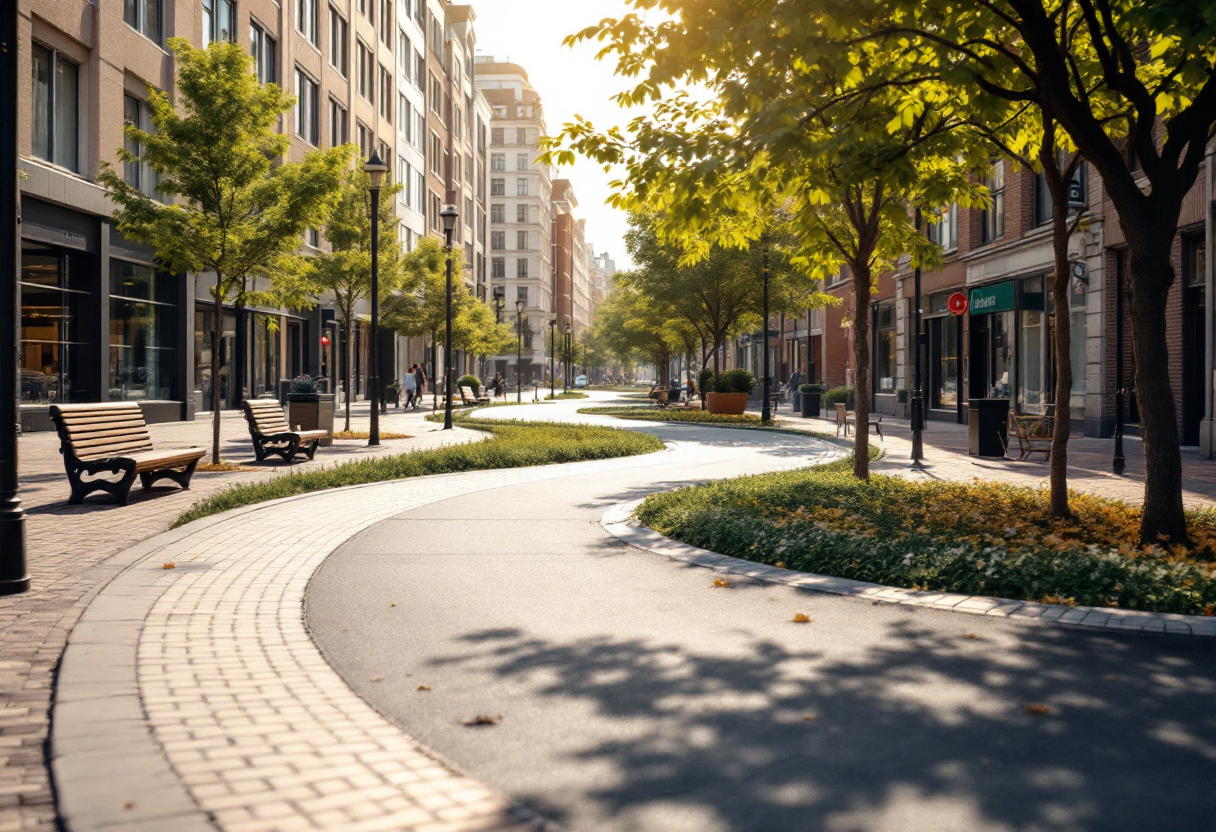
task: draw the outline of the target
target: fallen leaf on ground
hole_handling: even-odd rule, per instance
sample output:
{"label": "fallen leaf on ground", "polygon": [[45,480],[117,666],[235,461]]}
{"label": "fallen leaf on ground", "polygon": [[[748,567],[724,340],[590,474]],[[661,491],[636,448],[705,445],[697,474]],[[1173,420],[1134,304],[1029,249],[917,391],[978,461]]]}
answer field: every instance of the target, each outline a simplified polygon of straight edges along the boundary
{"label": "fallen leaf on ground", "polygon": [[784,561],[779,561],[775,563],[775,567],[779,569],[786,569],[786,565]]}
{"label": "fallen leaf on ground", "polygon": [[124,809],[129,810],[134,808],[135,804],[134,802],[129,802],[124,804]]}
{"label": "fallen leaf on ground", "polygon": [[175,562],[166,562],[162,564],[162,568],[167,570],[170,569],[174,569],[176,565]]}
{"label": "fallen leaf on ground", "polygon": [[1117,675],[1110,674],[1112,675],[1106,675],[1102,678],[1106,681],[1116,681],[1121,678]]}
{"label": "fallen leaf on ground", "polygon": [[975,639],[978,637],[973,633],[968,633],[965,638],[971,639]]}
{"label": "fallen leaf on ground", "polygon": [[396,606],[395,602],[391,603],[390,602],[390,607],[394,607]]}
{"label": "fallen leaf on ground", "polygon": [[802,613],[796,613],[793,619],[793,623],[809,623],[813,620],[809,618],[809,617]]}
{"label": "fallen leaf on ground", "polygon": [[493,726],[499,724],[502,719],[502,714],[498,714],[496,717],[483,715],[478,715],[470,719],[462,720],[462,724],[469,727],[484,726]]}
{"label": "fallen leaf on ground", "polygon": [[817,718],[817,714],[811,713],[803,716],[804,721],[809,722],[814,720]]}
{"label": "fallen leaf on ground", "polygon": [[419,685],[417,689],[419,691],[430,691],[431,689],[429,686],[425,685]]}
{"label": "fallen leaf on ground", "polygon": [[383,681],[383,677],[382,676],[379,676],[375,677],[371,677],[370,680],[372,682],[379,682]]}
{"label": "fallen leaf on ground", "polygon": [[1025,713],[1033,715],[1045,715],[1051,713],[1051,709],[1048,705],[1040,703],[1033,703],[1025,706]]}
{"label": "fallen leaf on ground", "polygon": [[729,586],[729,580],[718,579],[715,577],[713,585],[715,587],[725,587]]}

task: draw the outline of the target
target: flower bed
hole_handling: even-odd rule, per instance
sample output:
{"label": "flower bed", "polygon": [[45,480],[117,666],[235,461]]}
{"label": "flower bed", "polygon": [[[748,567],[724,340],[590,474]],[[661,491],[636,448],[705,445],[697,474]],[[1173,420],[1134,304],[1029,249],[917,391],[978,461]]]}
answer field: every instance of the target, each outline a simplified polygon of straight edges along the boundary
{"label": "flower bed", "polygon": [[1150,611],[1212,615],[1216,610],[1216,513],[1205,509],[1187,513],[1195,548],[1138,545],[1139,508],[1122,502],[1077,493],[1071,498],[1075,521],[1053,521],[1047,491],[996,483],[923,482],[876,475],[867,483],[854,479],[839,462],[823,468],[740,478],[651,496],[638,508],[638,521],[670,537],[723,554],[798,570],[915,589]]}
{"label": "flower bed", "polygon": [[[618,418],[676,422],[747,425],[761,426],[762,422],[758,416],[746,414],[740,415],[730,415],[714,414],[695,408],[674,407],[670,408],[660,408],[652,406],[604,406],[578,409],[578,413],[610,415]],[[779,421],[773,420],[768,423],[769,427],[780,425]]]}

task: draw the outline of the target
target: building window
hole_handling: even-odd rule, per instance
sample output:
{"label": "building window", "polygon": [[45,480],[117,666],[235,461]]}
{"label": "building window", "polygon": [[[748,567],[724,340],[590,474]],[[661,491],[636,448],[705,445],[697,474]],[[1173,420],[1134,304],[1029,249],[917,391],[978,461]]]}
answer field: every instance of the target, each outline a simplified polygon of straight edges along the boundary
{"label": "building window", "polygon": [[412,123],[412,114],[410,106],[407,100],[403,94],[398,93],[398,132],[407,143],[411,142],[409,136]]}
{"label": "building window", "polygon": [[526,250],[529,248],[528,243],[528,231],[516,231],[516,250]]}
{"label": "building window", "polygon": [[505,154],[500,153],[491,154],[491,171],[498,172],[505,171]]}
{"label": "building window", "polygon": [[[1037,173],[1034,180],[1035,214],[1034,218],[1036,226],[1045,224],[1051,221],[1054,215],[1054,204],[1049,190],[1046,184],[1044,174]],[[1086,178],[1085,163],[1080,163],[1077,167],[1068,189],[1068,198],[1069,208],[1083,208],[1087,203],[1085,182]]]}
{"label": "building window", "polygon": [[415,202],[414,207],[417,212],[425,216],[425,196],[426,192],[425,179],[425,172],[421,170],[414,171],[415,179],[415,184],[413,194]]}
{"label": "building window", "polygon": [[528,223],[528,206],[525,204],[517,204],[517,216],[516,221],[519,223]]}
{"label": "building window", "polygon": [[371,6],[369,0],[358,0],[357,7],[361,15],[370,19],[371,13]]}
{"label": "building window", "polygon": [[356,87],[359,94],[369,102],[373,102],[374,70],[373,57],[371,51],[365,46],[361,40],[357,40],[357,72]]}
{"label": "building window", "polygon": [[329,102],[329,138],[331,147],[337,147],[348,142],[348,130],[347,111],[339,102],[331,98]]}
{"label": "building window", "polygon": [[495,258],[491,258],[491,279],[505,279],[505,258],[497,257]]}
{"label": "building window", "polygon": [[983,209],[981,213],[981,242],[988,243],[1003,237],[1004,225],[1004,160],[998,160],[994,165],[985,182],[990,194],[992,201],[991,207]]}
{"label": "building window", "polygon": [[438,232],[442,231],[440,214],[442,209],[442,202],[437,194],[430,190],[429,195],[429,218],[432,230]]}
{"label": "building window", "polygon": [[[140,159],[141,149],[139,142],[124,134],[124,146],[137,160],[124,162],[124,178],[126,182],[149,197],[155,199],[162,199],[155,189],[159,177],[149,166]],[[146,103],[130,95],[124,95],[124,122],[146,133],[151,133],[153,128],[151,123],[150,112]]]}
{"label": "building window", "polygon": [[253,60],[253,72],[261,84],[277,83],[277,70],[276,66],[277,52],[277,44],[260,25],[251,22],[250,29],[250,49]]}
{"label": "building window", "polygon": [[63,58],[58,52],[35,43],[32,49],[32,91],[31,114],[33,155],[74,172],[79,172],[78,104],[79,69],[77,65]]}
{"label": "building window", "polygon": [[505,222],[504,216],[505,212],[505,206],[501,204],[491,204],[491,222],[496,223],[501,223]]}
{"label": "building window", "polygon": [[381,117],[391,124],[392,114],[392,84],[390,71],[382,66],[379,67],[380,75],[379,112]]}
{"label": "building window", "polygon": [[[504,146],[504,128],[491,128],[491,146]],[[504,165],[505,163],[505,155],[504,157]]]}
{"label": "building window", "polygon": [[73,385],[82,374],[80,364],[86,348],[80,330],[92,301],[89,291],[88,269],[71,269],[77,260],[73,255],[25,252],[21,255],[20,290],[21,316],[20,373],[21,377],[20,400],[24,403],[47,403],[76,401]]}
{"label": "building window", "polygon": [[329,59],[331,65],[340,72],[343,77],[348,77],[348,23],[339,13],[336,9],[330,6],[330,51]]}
{"label": "building window", "polygon": [[364,125],[361,121],[357,121],[357,144],[360,150],[360,154],[361,158],[366,159],[370,158],[371,150],[374,145],[374,137],[371,129]]}
{"label": "building window", "polygon": [[159,45],[161,42],[162,0],[124,0],[124,20],[132,28]]}
{"label": "building window", "polygon": [[516,154],[516,171],[527,171],[529,168],[529,159],[528,154]]}
{"label": "building window", "polygon": [[895,392],[896,360],[896,345],[894,304],[889,302],[874,306],[874,392],[890,394]]}
{"label": "building window", "polygon": [[491,234],[491,250],[505,250],[505,231],[493,231]]}
{"label": "building window", "polygon": [[517,296],[516,300],[524,303],[525,306],[528,305],[529,295],[528,287],[524,286],[516,286],[516,292]]}
{"label": "building window", "polygon": [[414,127],[412,133],[412,142],[415,148],[421,152],[425,152],[426,137],[425,116],[423,111],[416,109],[414,111]]}
{"label": "building window", "polygon": [[520,177],[516,180],[517,184],[517,196],[524,196],[528,195],[528,179]]}
{"label": "building window", "polygon": [[392,44],[391,40],[392,24],[392,12],[393,0],[380,0],[380,18],[379,25],[382,42],[387,46],[391,48]]}
{"label": "building window", "polygon": [[296,132],[302,139],[316,146],[319,142],[319,126],[318,122],[319,90],[317,83],[301,70],[297,68],[296,73]]}
{"label": "building window", "polygon": [[928,238],[939,245],[944,253],[956,250],[958,246],[958,207],[956,202],[941,208],[938,222],[929,224],[927,231]]}
{"label": "building window", "polygon": [[442,121],[443,115],[442,111],[443,91],[442,86],[436,75],[430,74],[430,100],[429,105],[431,112],[437,115]]}
{"label": "building window", "polygon": [[528,260],[523,258],[517,259],[517,278],[528,278]]}
{"label": "building window", "polygon": [[443,166],[444,156],[442,143],[438,135],[432,132],[431,137],[430,164],[430,169],[436,176],[443,177]]}
{"label": "building window", "polygon": [[491,179],[491,196],[505,196],[505,179],[499,178]]}
{"label": "building window", "polygon": [[318,0],[297,0],[296,6],[297,14],[296,27],[313,46],[319,46],[319,19]]}
{"label": "building window", "polygon": [[134,264],[115,259],[110,264],[109,378],[108,398],[115,401],[171,399],[176,359],[176,282],[172,275],[159,272],[150,266]]}
{"label": "building window", "polygon": [[413,83],[416,88],[421,91],[425,91],[426,73],[425,58],[421,51],[415,50],[414,55],[414,62],[415,66],[413,78]]}
{"label": "building window", "polygon": [[204,48],[214,41],[227,43],[235,41],[235,5],[233,0],[202,0],[203,24],[202,28]]}

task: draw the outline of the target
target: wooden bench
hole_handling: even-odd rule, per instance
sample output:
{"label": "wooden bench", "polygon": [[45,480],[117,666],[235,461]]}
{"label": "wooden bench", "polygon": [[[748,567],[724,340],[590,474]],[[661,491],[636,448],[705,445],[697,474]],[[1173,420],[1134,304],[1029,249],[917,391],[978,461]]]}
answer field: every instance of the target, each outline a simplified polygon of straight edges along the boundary
{"label": "wooden bench", "polygon": [[[154,450],[139,404],[133,402],[50,405],[50,416],[56,427],[61,443],[60,449],[71,488],[70,504],[79,504],[92,491],[103,491],[115,497],[120,505],[126,505],[136,476],[140,477],[142,489],[149,489],[158,479],[171,479],[184,490],[188,488],[197,464],[205,454],[205,449],[196,447],[177,449]],[[118,481],[99,479],[84,480],[83,476],[97,477],[102,472],[122,476]]]}
{"label": "wooden bench", "polygon": [[256,399],[243,401],[244,416],[247,420],[256,458],[260,462],[272,454],[278,455],[286,462],[291,462],[298,453],[305,453],[308,459],[312,460],[319,442],[331,435],[326,430],[294,431],[289,429],[283,409],[276,399]]}
{"label": "wooden bench", "polygon": [[1046,459],[1050,459],[1053,440],[1053,426],[1049,417],[1009,414],[1008,433],[1016,437],[1019,448],[1019,461],[1028,461],[1033,453],[1043,453]]}
{"label": "wooden bench", "polygon": [[462,402],[465,405],[471,406],[489,404],[491,401],[490,397],[482,395],[476,395],[470,386],[460,386],[459,390]]}

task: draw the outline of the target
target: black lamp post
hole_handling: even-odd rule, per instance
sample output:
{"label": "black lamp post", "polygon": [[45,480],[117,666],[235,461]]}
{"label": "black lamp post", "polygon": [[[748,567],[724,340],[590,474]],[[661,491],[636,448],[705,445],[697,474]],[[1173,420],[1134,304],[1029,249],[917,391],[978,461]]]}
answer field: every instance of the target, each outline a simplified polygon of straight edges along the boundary
{"label": "black lamp post", "polygon": [[518,299],[515,303],[517,314],[517,362],[516,366],[517,386],[517,403],[522,403],[522,315],[524,307],[524,302]]}
{"label": "black lamp post", "polygon": [[763,329],[764,333],[763,342],[763,397],[761,417],[762,422],[767,422],[771,420],[770,388],[769,327],[769,279],[770,275],[768,246],[766,245],[763,254]]}
{"label": "black lamp post", "polygon": [[0,413],[0,596],[28,591],[30,583],[26,559],[25,520],[19,496],[18,466],[19,334],[20,309],[18,279],[20,264],[18,220],[19,204],[17,125],[18,121],[18,3],[5,3],[0,14],[0,403],[7,417]]}
{"label": "black lamp post", "polygon": [[1115,277],[1116,286],[1115,291],[1116,297],[1115,324],[1116,328],[1115,339],[1116,343],[1115,370],[1116,377],[1115,402],[1114,452],[1112,463],[1113,472],[1117,475],[1123,475],[1125,468],[1124,443],[1123,435],[1125,402],[1123,354],[1123,270],[1117,266]]}
{"label": "black lamp post", "polygon": [[555,399],[555,328],[557,321],[556,315],[549,319],[550,341],[550,399]]}
{"label": "black lamp post", "polygon": [[[912,440],[911,459],[914,467],[920,467],[923,459],[923,437],[924,407],[922,383],[921,326],[922,287],[921,282],[922,276],[921,267],[917,265],[914,271],[914,375],[911,406]],[[918,207],[914,215],[915,228],[919,234],[921,227],[921,213]]]}
{"label": "black lamp post", "polygon": [[564,343],[563,366],[563,385],[564,391],[569,389],[570,379],[571,349],[570,345],[571,341],[572,327],[568,317],[564,326]]}
{"label": "black lamp post", "polygon": [[379,351],[378,264],[380,192],[387,167],[373,149],[372,157],[364,163],[364,172],[369,176],[369,189],[371,196],[370,236],[371,244],[371,325],[369,357],[369,376],[368,380],[370,404],[369,446],[380,445],[379,422]]}
{"label": "black lamp post", "polygon": [[452,254],[453,232],[458,215],[455,205],[446,205],[440,213],[443,223],[446,252],[446,291],[445,338],[445,395],[444,430],[452,430],[452,385],[453,381],[452,352],[452,284],[453,262]]}

